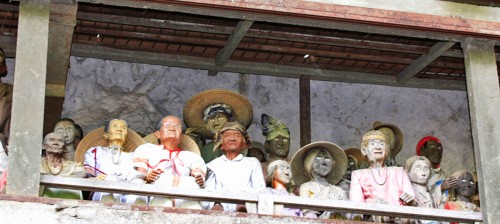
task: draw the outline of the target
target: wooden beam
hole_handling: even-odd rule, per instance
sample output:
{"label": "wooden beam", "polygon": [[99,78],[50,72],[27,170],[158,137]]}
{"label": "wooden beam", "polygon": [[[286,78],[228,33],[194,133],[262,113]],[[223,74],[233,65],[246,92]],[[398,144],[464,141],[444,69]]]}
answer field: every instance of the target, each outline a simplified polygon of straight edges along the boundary
{"label": "wooden beam", "polygon": [[452,47],[456,43],[452,42],[438,42],[430,48],[428,52],[422,55],[416,60],[397,75],[397,82],[405,82],[413,77],[439,57],[445,52]]}
{"label": "wooden beam", "polygon": [[48,97],[64,97],[65,95],[65,90],[66,86],[64,85],[51,84],[47,84],[45,88],[45,96]]}
{"label": "wooden beam", "polygon": [[479,183],[479,191],[481,202],[481,211],[483,215],[484,223],[497,223],[500,218],[500,199],[500,175],[498,175],[500,152],[500,120],[497,115],[500,110],[500,92],[498,72],[495,57],[494,44],[490,41],[484,41],[472,38],[468,38],[462,44],[465,57],[465,65],[467,84],[468,99],[470,111],[472,136],[473,136],[474,150]]}
{"label": "wooden beam", "polygon": [[239,21],[235,29],[231,35],[229,37],[227,42],[224,47],[220,50],[218,51],[215,62],[216,65],[219,66],[223,67],[226,62],[227,62],[234,52],[249,29],[253,23],[253,21],[249,21],[245,20],[243,21]]}
{"label": "wooden beam", "polygon": [[8,169],[9,173],[7,181],[7,194],[31,196],[38,196],[39,192],[40,160],[42,141],[41,137],[43,133],[44,101],[47,65],[50,6],[50,0],[20,1],[18,34],[16,54],[16,61],[14,81],[12,114],[9,144],[9,156]]}
{"label": "wooden beam", "polygon": [[49,29],[49,47],[48,52],[49,52],[47,64],[47,84],[66,85],[67,76],[70,62],[70,52],[74,30],[76,23],[76,15],[78,3],[75,1],[68,1],[64,3],[51,1],[51,11]]}
{"label": "wooden beam", "polygon": [[[316,80],[357,83],[404,87],[417,88],[459,90],[465,90],[465,82],[460,81],[421,79],[414,79],[404,83],[397,82],[394,76],[381,75],[356,72],[350,72],[291,66],[262,63],[235,61],[229,61],[222,70],[228,72],[255,74],[294,78],[299,78],[302,74],[306,74],[310,75],[312,80]],[[219,68],[214,65],[214,60],[205,58],[179,55],[172,55],[160,53],[131,51],[98,46],[79,44],[74,43],[72,49],[72,55],[76,56],[128,62],[169,66],[183,67],[187,68],[211,70],[218,70]]]}
{"label": "wooden beam", "polygon": [[302,147],[310,143],[311,143],[311,114],[310,83],[311,79],[309,75],[301,75],[299,79],[299,103],[300,109],[299,107],[300,119],[300,146]]}

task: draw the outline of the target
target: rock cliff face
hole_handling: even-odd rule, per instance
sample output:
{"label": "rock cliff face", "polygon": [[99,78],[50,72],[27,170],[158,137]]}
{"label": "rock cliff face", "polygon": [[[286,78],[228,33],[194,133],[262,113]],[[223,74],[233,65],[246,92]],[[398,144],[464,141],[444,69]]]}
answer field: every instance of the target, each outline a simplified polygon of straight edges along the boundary
{"label": "rock cliff face", "polygon": [[[287,124],[291,132],[291,151],[289,158],[299,147],[299,88],[297,79],[283,78],[258,75],[230,73],[219,73],[216,77],[208,76],[206,70],[201,70],[119,62],[87,58],[72,57],[68,80],[63,112],[63,116],[72,118],[88,132],[102,125],[105,120],[117,117],[127,120],[133,130],[147,134],[152,132],[156,121],[163,115],[170,114],[181,116],[184,105],[190,97],[202,91],[214,88],[223,88],[238,92],[248,97],[254,108],[254,120],[249,130],[254,140],[264,142],[260,127],[260,115],[265,112],[281,120]],[[406,158],[415,154],[415,146],[419,139],[427,135],[433,135],[441,139],[444,146],[443,168],[449,174],[458,169],[475,169],[466,91],[458,91],[418,89],[317,81],[311,81],[311,92],[312,141],[324,140],[333,142],[344,148],[359,147],[362,134],[371,128],[374,121],[397,124],[404,132],[404,142],[403,149],[397,157],[398,164],[403,165]],[[13,60],[7,60],[10,74],[13,74]]]}

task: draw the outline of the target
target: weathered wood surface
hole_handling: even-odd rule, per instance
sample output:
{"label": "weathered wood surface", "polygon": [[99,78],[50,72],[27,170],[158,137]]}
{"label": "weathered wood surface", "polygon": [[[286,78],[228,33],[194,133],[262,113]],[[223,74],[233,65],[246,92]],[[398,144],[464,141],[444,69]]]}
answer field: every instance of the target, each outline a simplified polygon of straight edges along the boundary
{"label": "weathered wood surface", "polygon": [[271,200],[274,205],[284,205],[284,207],[301,208],[305,208],[320,211],[330,210],[355,213],[385,215],[423,219],[436,220],[473,221],[480,221],[482,218],[481,213],[444,210],[402,206],[395,206],[376,204],[371,204],[347,201],[329,200],[323,200],[300,197],[273,195],[260,195],[256,193],[213,192],[202,190],[192,191],[180,189],[167,189],[163,187],[153,185],[111,182],[87,179],[66,177],[67,178],[47,175],[42,175],[40,184],[48,186],[73,189],[78,189],[94,191],[115,192],[127,193],[141,195],[158,195],[177,198],[183,198],[196,200],[217,201],[244,204],[244,202],[257,204],[258,211],[261,211],[260,202],[264,202],[267,210]]}
{"label": "weathered wood surface", "polygon": [[500,120],[498,114],[500,110],[500,91],[497,67],[495,60],[495,54],[493,42],[471,38],[463,42],[462,46],[464,50],[467,85],[471,122],[471,129],[473,138],[476,166],[478,174],[480,199],[481,199],[481,209],[484,219],[484,223],[498,223],[500,219],[500,177],[498,173],[500,161]]}

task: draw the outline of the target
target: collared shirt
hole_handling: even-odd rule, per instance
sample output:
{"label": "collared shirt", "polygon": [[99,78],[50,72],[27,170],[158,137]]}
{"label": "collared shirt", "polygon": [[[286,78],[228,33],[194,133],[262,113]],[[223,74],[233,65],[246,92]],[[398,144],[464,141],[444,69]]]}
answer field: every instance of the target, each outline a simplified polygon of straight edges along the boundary
{"label": "collared shirt", "polygon": [[[381,173],[378,176],[378,171],[370,168],[353,171],[351,179],[350,192],[350,200],[353,201],[374,203],[383,202],[393,205],[403,205],[402,200],[401,202],[400,197],[404,192],[414,197],[416,196],[406,171],[401,167],[385,167],[384,169],[380,169]],[[374,178],[376,174],[377,179]]]}
{"label": "collared shirt", "polygon": [[[172,186],[173,178],[174,174],[182,178],[179,187],[183,187],[190,186],[190,188],[199,188],[193,177],[190,177],[191,170],[197,168],[201,169],[205,174],[207,169],[205,163],[199,154],[197,154],[190,151],[172,151],[164,149],[163,145],[156,145],[149,143],[147,143],[140,146],[135,150],[134,159],[145,159],[149,162],[134,162],[134,166],[143,168],[148,171],[150,170],[159,169],[165,171],[159,176],[161,177],[152,184]],[[183,180],[190,181],[186,184]]]}
{"label": "collared shirt", "polygon": [[[212,174],[208,176],[206,183],[206,189],[210,191],[229,192],[248,192],[257,193],[265,189],[265,183],[260,162],[256,158],[250,157],[245,157],[241,154],[232,160],[229,160],[224,154],[207,164],[207,166],[212,172]],[[221,203],[225,211],[236,211],[236,204]],[[213,205],[213,203],[203,203],[202,206],[206,209],[210,209]]]}

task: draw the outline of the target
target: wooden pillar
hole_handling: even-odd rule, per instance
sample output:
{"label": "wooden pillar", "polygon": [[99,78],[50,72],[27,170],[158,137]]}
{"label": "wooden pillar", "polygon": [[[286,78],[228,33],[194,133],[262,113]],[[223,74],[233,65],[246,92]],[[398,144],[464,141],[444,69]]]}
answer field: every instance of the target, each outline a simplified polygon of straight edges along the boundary
{"label": "wooden pillar", "polygon": [[310,100],[310,76],[306,75],[302,75],[299,80],[300,104],[300,143],[301,147],[311,143],[311,114],[310,107],[311,109]]}
{"label": "wooden pillar", "polygon": [[18,33],[13,98],[9,151],[9,155],[7,189],[7,194],[31,196],[37,196],[39,190],[40,168],[40,160],[42,141],[43,117],[46,76],[49,28],[50,0],[26,0],[20,2],[19,12]]}
{"label": "wooden pillar", "polygon": [[481,204],[481,210],[483,218],[483,223],[497,223],[500,218],[500,179],[500,175],[498,175],[500,156],[500,119],[498,119],[498,114],[500,110],[500,88],[494,49],[494,43],[472,38],[468,38],[461,44],[464,52],[468,96],[471,121],[471,127],[474,145],[474,150],[479,182],[479,189]]}

